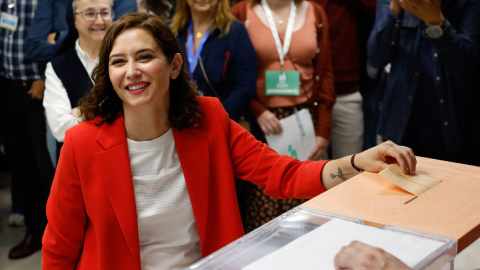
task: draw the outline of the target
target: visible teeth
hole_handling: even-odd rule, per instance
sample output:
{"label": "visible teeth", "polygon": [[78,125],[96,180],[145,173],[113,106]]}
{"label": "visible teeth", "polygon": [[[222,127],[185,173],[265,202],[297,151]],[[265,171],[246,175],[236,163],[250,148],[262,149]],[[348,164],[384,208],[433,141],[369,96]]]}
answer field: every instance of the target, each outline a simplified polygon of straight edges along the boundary
{"label": "visible teeth", "polygon": [[137,85],[128,87],[128,90],[133,90],[131,91],[136,90],[137,90],[146,86],[148,85],[146,84],[139,84],[141,85]]}

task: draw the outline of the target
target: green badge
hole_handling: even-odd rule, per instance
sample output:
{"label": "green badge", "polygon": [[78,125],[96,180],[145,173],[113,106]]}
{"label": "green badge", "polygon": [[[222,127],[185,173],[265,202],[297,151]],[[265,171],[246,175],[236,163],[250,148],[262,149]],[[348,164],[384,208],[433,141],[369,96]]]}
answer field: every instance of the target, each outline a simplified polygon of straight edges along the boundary
{"label": "green badge", "polygon": [[266,95],[277,95],[296,96],[300,96],[300,75],[299,71],[266,71]]}

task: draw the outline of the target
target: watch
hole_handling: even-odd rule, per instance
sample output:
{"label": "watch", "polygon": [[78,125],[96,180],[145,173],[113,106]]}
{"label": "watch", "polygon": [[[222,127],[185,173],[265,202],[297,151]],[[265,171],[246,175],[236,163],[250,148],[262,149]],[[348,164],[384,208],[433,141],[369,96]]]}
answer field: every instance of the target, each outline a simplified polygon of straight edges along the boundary
{"label": "watch", "polygon": [[431,38],[438,38],[442,36],[446,29],[447,25],[445,20],[439,24],[432,24],[426,27],[425,31],[428,37],[429,36]]}

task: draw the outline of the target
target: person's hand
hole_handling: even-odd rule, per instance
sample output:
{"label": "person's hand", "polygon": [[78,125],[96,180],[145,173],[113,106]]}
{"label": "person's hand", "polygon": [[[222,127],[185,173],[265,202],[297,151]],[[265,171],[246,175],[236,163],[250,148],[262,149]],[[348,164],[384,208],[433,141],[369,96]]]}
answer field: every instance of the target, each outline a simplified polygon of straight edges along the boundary
{"label": "person's hand", "polygon": [[364,270],[410,270],[410,268],[397,258],[380,248],[371,246],[358,241],[353,241],[347,246],[342,247],[340,251],[335,255],[334,262],[335,269]]}
{"label": "person's hand", "polygon": [[56,33],[54,32],[52,33],[50,33],[47,37],[47,42],[53,45],[57,44],[56,43],[55,39],[56,37]]}
{"label": "person's hand", "polygon": [[40,80],[35,80],[32,84],[30,89],[28,92],[29,95],[30,93],[31,98],[34,99],[42,100],[44,96],[43,94],[45,85],[43,80],[39,79]]}
{"label": "person's hand", "polygon": [[272,134],[280,134],[283,130],[279,120],[273,113],[268,110],[263,111],[257,119],[258,123],[263,132],[267,135]]}
{"label": "person's hand", "polygon": [[309,160],[316,161],[322,159],[325,155],[327,151],[329,144],[329,140],[326,139],[320,136],[316,136],[316,143],[312,151],[308,157],[307,159]]}
{"label": "person's hand", "polygon": [[427,25],[434,24],[438,24],[444,21],[444,17],[441,8],[441,0],[398,0],[402,8],[423,21]]}
{"label": "person's hand", "polygon": [[79,118],[80,118],[81,112],[80,114],[80,109],[78,107],[74,107],[72,110],[72,112],[71,112],[74,117]]}
{"label": "person's hand", "polygon": [[401,15],[400,14],[403,10],[402,6],[401,6],[399,1],[401,0],[391,0],[390,5],[390,7],[392,11],[397,17]]}
{"label": "person's hand", "polygon": [[366,171],[373,172],[379,172],[387,167],[391,164],[398,163],[402,170],[406,174],[413,174],[415,170],[417,161],[413,152],[410,148],[404,146],[400,146],[390,141],[388,141],[383,143],[357,154],[354,159],[354,163],[357,167]]}

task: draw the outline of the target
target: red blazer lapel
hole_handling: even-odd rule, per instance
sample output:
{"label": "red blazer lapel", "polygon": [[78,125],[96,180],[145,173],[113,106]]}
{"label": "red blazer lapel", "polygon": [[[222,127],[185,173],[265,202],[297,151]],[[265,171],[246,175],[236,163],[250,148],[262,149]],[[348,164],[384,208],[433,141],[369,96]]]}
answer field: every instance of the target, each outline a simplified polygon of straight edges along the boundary
{"label": "red blazer lapel", "polygon": [[98,164],[101,178],[115,214],[130,252],[135,263],[141,269],[136,206],[127,144],[126,135],[123,115],[111,124],[104,123],[101,128],[97,136],[97,142],[106,150],[94,154],[96,163]]}
{"label": "red blazer lapel", "polygon": [[[125,129],[123,116],[109,124],[103,124],[97,136],[97,142],[106,150],[95,154],[95,160],[98,164],[102,181],[122,231],[130,252],[137,265],[141,267],[139,246],[137,216],[136,208]],[[207,229],[210,168],[209,151],[207,134],[205,128],[199,127],[184,132],[173,129],[175,144],[186,182],[197,226],[202,248],[202,255]]]}
{"label": "red blazer lapel", "polygon": [[208,139],[204,126],[189,129],[184,132],[173,129],[175,144],[186,182],[195,218],[201,244],[202,248],[202,254],[205,254],[204,251],[206,237],[208,214],[210,166]]}

